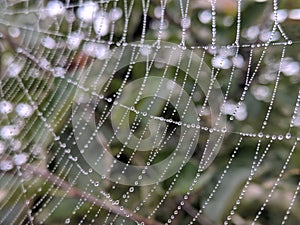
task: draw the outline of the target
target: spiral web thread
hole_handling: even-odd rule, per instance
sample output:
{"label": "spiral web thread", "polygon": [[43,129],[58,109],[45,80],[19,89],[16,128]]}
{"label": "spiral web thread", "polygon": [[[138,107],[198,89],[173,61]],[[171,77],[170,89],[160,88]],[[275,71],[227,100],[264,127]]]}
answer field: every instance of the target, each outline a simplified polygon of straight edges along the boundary
{"label": "spiral web thread", "polygon": [[[231,174],[231,167],[244,143],[253,142],[252,156],[242,189],[222,223],[230,224],[232,220],[236,221],[239,208],[266,160],[277,145],[284,143],[286,155],[274,181],[269,187],[261,207],[252,219],[252,224],[259,223],[261,216],[278,189],[298,149],[300,117],[299,63],[288,56],[299,42],[290,39],[281,26],[282,15],[278,9],[278,1],[272,1],[267,33],[260,43],[242,43],[242,9],[244,2],[238,0],[234,6],[237,15],[235,39],[232,44],[218,46],[218,7],[222,6],[221,1],[211,1],[199,17],[199,21],[207,12],[211,25],[211,43],[200,45],[190,45],[191,30],[198,21],[192,21],[189,13],[196,2],[179,0],[177,6],[174,2],[162,1],[94,1],[73,3],[73,1],[24,1],[4,0],[0,2],[1,52],[1,71],[0,92],[1,96],[0,151],[0,200],[1,224],[47,224],[62,207],[67,207],[64,224],[149,224],[165,208],[172,197],[171,193],[178,182],[195,144],[201,142],[195,149],[204,155],[198,157],[198,169],[186,190],[171,207],[173,211],[161,223],[172,224],[186,208],[195,188],[201,180],[220,147],[226,152],[226,143],[232,139],[235,143],[229,158],[219,177],[197,209],[188,215],[187,224],[199,223],[216,198],[218,191]],[[157,181],[146,187],[140,186],[148,172],[147,167],[131,181],[130,185],[122,185],[123,175],[131,164],[139,161],[135,158],[150,133],[153,146],[143,162],[150,167],[165,149],[172,149],[170,160],[166,162],[162,171],[170,170],[181,150],[185,151],[167,187],[162,191],[160,183],[164,181],[164,172],[159,176]],[[282,80],[288,80],[298,91],[289,94],[291,100],[283,114],[285,124],[280,123],[278,130],[268,130],[268,125],[274,123],[273,112],[282,91]],[[248,126],[249,130],[242,126],[253,111],[247,101],[252,90],[256,99],[267,104],[259,129]],[[138,87],[137,95],[131,105],[126,104],[126,96],[136,92],[131,75],[136,68],[138,55],[143,55],[146,60]],[[96,155],[92,166],[81,158],[88,148],[96,142],[106,151],[116,152],[114,159],[106,158],[105,154]],[[209,112],[211,90],[217,82],[222,84],[222,106],[218,112]],[[281,224],[286,224],[297,200],[300,183],[295,183]],[[180,37],[174,45],[162,44],[167,38],[166,32],[172,23],[180,28]],[[211,70],[207,80],[207,90],[197,88],[204,62],[212,61]],[[124,156],[128,147],[132,150],[124,161],[125,167],[111,180],[116,161]],[[150,84],[154,86],[153,96],[143,106],[137,106]],[[162,48],[172,49],[164,65],[155,60]],[[140,20],[133,12],[139,8],[141,19],[139,34],[132,37],[131,25]],[[233,104],[231,93],[243,75],[243,84],[238,97]],[[188,75],[195,53],[199,56],[196,73],[192,80]],[[174,4],[181,19],[173,21],[168,10],[169,4]],[[118,75],[118,65],[127,56],[129,63],[122,75]],[[167,82],[152,80],[151,72],[154,67]],[[189,110],[195,102],[198,120],[188,119]],[[272,76],[265,75],[261,67],[273,62]],[[132,122],[128,134],[121,131],[129,116]],[[217,125],[223,116],[228,117],[227,125],[223,128]],[[91,136],[85,136],[94,120],[95,128]],[[133,197],[144,189],[144,197],[138,201]],[[102,81],[107,67],[113,68],[106,80]],[[95,171],[96,166],[104,168],[105,174],[100,174]],[[153,11],[157,19],[149,21],[148,14]],[[269,89],[257,84],[257,79],[268,84]],[[175,110],[183,104],[183,112],[178,116]],[[273,49],[282,54],[272,58]],[[138,131],[135,146],[131,146],[133,138]],[[160,93],[165,96],[165,102],[159,102]],[[155,40],[151,45],[146,41],[150,38]],[[184,54],[187,50],[189,54],[185,62]],[[171,98],[175,98],[175,105],[171,106]],[[125,55],[126,48],[130,49],[130,55]],[[248,56],[239,54],[246,49]],[[175,68],[170,77],[169,67]],[[142,219],[137,217],[138,213],[144,215]],[[215,139],[209,134],[218,134]],[[157,104],[163,106],[156,111]],[[68,203],[71,196],[75,201]],[[206,140],[199,141],[199,135]],[[182,63],[186,71],[182,73]],[[108,123],[116,123],[114,128]],[[291,67],[299,71],[290,71]],[[79,104],[84,104],[82,111]],[[148,29],[154,30],[150,35]],[[83,141],[82,147],[77,143]],[[150,127],[155,123],[155,129]],[[211,123],[204,121],[211,119]]]}

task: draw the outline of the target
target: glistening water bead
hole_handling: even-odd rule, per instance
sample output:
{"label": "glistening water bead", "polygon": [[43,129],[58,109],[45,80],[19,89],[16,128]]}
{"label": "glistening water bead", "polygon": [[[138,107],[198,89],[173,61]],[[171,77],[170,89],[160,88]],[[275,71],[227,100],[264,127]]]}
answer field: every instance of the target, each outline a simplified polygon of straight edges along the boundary
{"label": "glistening water bead", "polygon": [[10,139],[15,136],[17,136],[20,132],[21,131],[19,127],[15,125],[7,125],[0,128],[0,137],[4,139]]}
{"label": "glistening water bead", "polygon": [[105,12],[101,11],[97,13],[95,18],[94,19],[93,25],[94,31],[97,35],[102,36],[104,36],[108,34],[109,30],[109,26],[110,22],[108,18],[108,14]]}
{"label": "glistening water bead", "polygon": [[17,154],[13,156],[12,160],[15,165],[18,166],[25,164],[27,161],[29,156],[27,155],[29,154],[23,153],[19,153],[21,154]]}
{"label": "glistening water bead", "polygon": [[14,166],[13,165],[12,161],[8,160],[4,160],[4,159],[0,161],[0,170],[4,171],[8,171],[13,169]]}
{"label": "glistening water bead", "polygon": [[48,36],[46,37],[45,37],[41,40],[41,44],[45,47],[49,49],[54,49],[56,47],[56,43],[55,39],[52,38]]}
{"label": "glistening water bead", "polygon": [[16,113],[21,117],[26,118],[30,117],[33,113],[34,111],[31,105],[30,105],[26,103],[21,103],[17,104],[17,105],[15,109]]}
{"label": "glistening water bead", "polygon": [[92,22],[95,17],[96,14],[99,8],[98,4],[95,3],[91,1],[88,1],[84,3],[77,9],[77,17],[81,20],[85,22]]}
{"label": "glistening water bead", "polygon": [[64,14],[65,10],[64,4],[60,1],[56,0],[53,0],[48,2],[46,8],[46,12],[49,17],[54,17]]}
{"label": "glistening water bead", "polygon": [[13,104],[10,102],[5,100],[1,100],[3,101],[0,101],[0,113],[3,114],[8,114],[12,112],[13,110]]}

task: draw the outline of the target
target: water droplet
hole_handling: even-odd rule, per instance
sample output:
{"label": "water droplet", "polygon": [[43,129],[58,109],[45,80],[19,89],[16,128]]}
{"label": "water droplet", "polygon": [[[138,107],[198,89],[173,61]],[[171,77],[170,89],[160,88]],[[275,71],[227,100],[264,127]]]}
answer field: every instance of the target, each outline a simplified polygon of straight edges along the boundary
{"label": "water droplet", "polygon": [[97,13],[96,17],[94,21],[93,26],[95,33],[100,36],[104,36],[108,34],[109,30],[109,25],[110,21],[109,21],[107,13],[103,11],[102,11],[98,13]]}
{"label": "water droplet", "polygon": [[187,18],[183,18],[181,21],[181,25],[183,29],[188,29],[191,25],[191,21],[190,17],[185,17]]}
{"label": "water droplet", "polygon": [[10,102],[5,100],[1,100],[3,101],[0,101],[0,113],[3,114],[7,114],[13,111],[13,104]]}
{"label": "water droplet", "polygon": [[28,105],[30,104],[24,103],[19,103],[16,107],[15,111],[16,111],[17,114],[21,117],[26,118],[30,117],[33,113],[34,110],[33,110],[32,106]]}
{"label": "water droplet", "polygon": [[54,39],[48,36],[46,37],[45,37],[41,40],[41,44],[46,48],[50,49],[54,49],[56,45],[56,43]]}
{"label": "water droplet", "polygon": [[107,58],[107,54],[109,53],[108,48],[107,46],[103,44],[93,43],[92,42],[88,42],[83,46],[83,50],[85,53],[86,54],[92,57],[95,57],[101,60]]}
{"label": "water droplet", "polygon": [[123,14],[122,9],[121,9],[117,7],[112,9],[111,9],[109,13],[109,18],[111,21],[115,21],[119,20],[122,16]]}
{"label": "water droplet", "polygon": [[95,3],[91,1],[88,1],[84,3],[83,2],[82,6],[77,9],[77,17],[81,20],[85,22],[92,22],[92,21],[95,17],[96,13],[98,10],[99,9],[98,4]]}
{"label": "water droplet", "polygon": [[14,125],[6,125],[8,126],[3,126],[0,131],[0,136],[4,139],[10,139],[15,136],[19,134],[20,132],[20,130],[18,126]]}
{"label": "water droplet", "polygon": [[119,200],[117,200],[112,203],[115,205],[119,205]]}
{"label": "water droplet", "polygon": [[212,63],[214,67],[218,68],[227,69],[231,68],[232,64],[232,63],[228,58],[224,56],[218,55],[219,56],[215,56],[212,60]]}
{"label": "water droplet", "polygon": [[222,133],[226,133],[227,132],[227,128],[225,127],[222,128]]}
{"label": "water droplet", "polygon": [[53,17],[64,14],[65,10],[64,4],[61,1],[55,0],[51,1],[50,0],[47,4],[46,9],[47,14],[49,17]]}
{"label": "water droplet", "polygon": [[70,222],[70,218],[68,218],[65,220],[65,224],[69,224]]}
{"label": "water droplet", "polygon": [[62,148],[66,148],[66,144],[64,143],[60,143],[60,147]]}
{"label": "water droplet", "polygon": [[22,147],[22,142],[19,140],[12,139],[10,142],[9,148],[13,151],[17,151],[21,149],[20,148]]}
{"label": "water droplet", "polygon": [[212,18],[211,11],[209,10],[204,10],[203,12],[199,12],[198,15],[198,17],[199,21],[205,24],[209,23],[210,22]]}
{"label": "water droplet", "polygon": [[56,77],[64,77],[64,76],[66,72],[66,70],[64,68],[60,67],[55,67],[53,72],[53,76]]}
{"label": "water droplet", "polygon": [[133,192],[134,191],[134,187],[130,187],[129,192]]}
{"label": "water droplet", "polygon": [[283,135],[279,135],[278,138],[278,140],[283,140]]}
{"label": "water droplet", "polygon": [[49,61],[45,58],[41,58],[39,62],[39,66],[44,70],[50,70],[51,66]]}
{"label": "water droplet", "polygon": [[281,70],[286,76],[294,76],[298,75],[300,70],[300,66],[299,62],[295,61],[291,58],[287,58],[282,61]]}
{"label": "water droplet", "polygon": [[39,156],[44,150],[42,146],[41,145],[35,144],[31,149],[31,153],[35,156]]}
{"label": "water droplet", "polygon": [[270,91],[269,87],[262,85],[254,85],[253,87],[252,85],[251,91],[254,96],[257,100],[264,101],[268,101],[269,97],[270,99],[271,93],[271,89]]}
{"label": "water droplet", "polygon": [[60,140],[60,137],[59,136],[55,136],[54,139],[56,141]]}
{"label": "water droplet", "polygon": [[69,158],[71,160],[75,162],[78,160],[78,157],[74,156],[76,157],[74,157],[70,155]]}
{"label": "water droplet", "polygon": [[13,165],[12,161],[8,160],[4,160],[0,161],[0,170],[4,171],[8,171],[12,169],[13,169]]}
{"label": "water droplet", "polygon": [[28,72],[28,75],[34,78],[36,78],[40,76],[39,70],[36,68],[30,68]]}
{"label": "water droplet", "polygon": [[161,18],[162,12],[162,8],[160,6],[156,6],[158,7],[155,7],[154,12],[154,16],[157,18]]}
{"label": "water droplet", "polygon": [[7,68],[7,76],[12,77],[16,77],[21,71],[23,69],[24,65],[18,62],[14,62],[10,64],[9,64]]}
{"label": "water droplet", "polygon": [[14,155],[12,159],[15,165],[19,166],[25,164],[28,160],[28,154],[24,153],[22,153]]}
{"label": "water droplet", "polygon": [[286,133],[286,137],[285,135],[286,139],[290,139],[291,137],[291,133]]}
{"label": "water droplet", "polygon": [[9,27],[8,31],[9,35],[13,38],[17,38],[20,36],[20,32],[21,33],[19,28],[17,27]]}
{"label": "water droplet", "polygon": [[84,35],[80,32],[75,32],[71,33],[68,37],[67,41],[67,45],[69,49],[74,50],[78,49],[79,46],[84,37]]}

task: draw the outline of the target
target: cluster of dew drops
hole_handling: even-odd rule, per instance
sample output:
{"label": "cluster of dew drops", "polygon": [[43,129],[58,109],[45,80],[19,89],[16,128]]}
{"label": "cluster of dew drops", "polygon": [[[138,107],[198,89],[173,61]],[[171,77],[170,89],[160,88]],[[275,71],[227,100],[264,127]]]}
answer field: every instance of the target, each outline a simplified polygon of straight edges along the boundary
{"label": "cluster of dew drops", "polygon": [[[101,9],[99,9],[99,5],[95,2],[89,1],[82,3],[75,12],[66,10],[66,6],[61,1],[56,0],[52,1],[49,1],[44,10],[45,12],[44,19],[55,18],[59,16],[64,16],[66,21],[69,23],[74,23],[76,19],[83,23],[83,28],[86,26],[92,26],[93,30],[97,37],[105,36],[109,34],[111,24],[122,18],[123,12],[121,8],[115,7],[108,12]],[[67,39],[66,43],[68,48],[72,50],[76,50],[80,45],[82,41],[85,37],[85,33],[81,30],[71,32],[67,35]],[[103,46],[95,46],[95,43],[91,43],[85,46],[86,53],[90,54],[95,57],[102,58],[103,56]],[[47,48],[51,49],[56,47],[57,45],[56,41],[52,37],[48,36],[43,39],[42,44]],[[101,48],[98,51],[96,47]],[[93,51],[90,50],[93,49]]]}
{"label": "cluster of dew drops", "polygon": [[[39,17],[40,21],[55,21],[60,17],[65,19],[68,23],[72,24],[77,20],[81,22],[83,27],[78,30],[70,31],[66,36],[66,42],[58,42],[55,37],[55,33],[48,33],[41,38],[41,45],[45,48],[50,50],[67,47],[70,50],[77,51],[85,38],[89,38],[84,30],[84,27],[91,27],[97,38],[108,35],[111,31],[112,24],[121,19],[123,15],[123,11],[120,7],[115,7],[107,11],[100,9],[98,3],[91,1],[87,1],[81,4],[75,11],[66,9],[74,7],[72,6],[67,6],[62,1],[56,0],[50,0],[43,8],[39,9]],[[19,48],[15,50],[22,55],[24,55],[39,65],[42,70],[50,72],[55,77],[64,77],[66,70],[60,66],[52,67],[50,62],[45,57],[37,58],[22,48]],[[108,48],[107,44],[97,43],[92,41],[90,42],[84,42],[82,50],[87,56],[94,57],[101,60],[107,58]],[[7,53],[4,61],[7,68],[5,75],[8,77],[17,77],[24,67],[24,63],[21,61],[15,60]],[[20,28],[15,26],[10,26],[8,29],[9,38],[15,39],[20,38],[21,32]],[[38,77],[39,73],[32,68],[29,74],[34,77]],[[1,32],[0,37],[2,37]]]}
{"label": "cluster of dew drops", "polygon": [[[1,120],[0,127],[0,154],[1,158],[0,165],[0,171],[7,171],[11,170],[16,166],[24,165],[29,159],[29,154],[23,150],[23,146],[22,139],[20,137],[25,126],[25,119],[29,119],[36,109],[26,102],[21,102],[17,104],[1,98],[0,105],[0,116]],[[123,13],[121,9],[116,7],[107,12],[100,10],[98,4],[91,1],[88,1],[82,4],[77,10],[75,15],[66,10],[64,3],[58,0],[51,0],[47,4],[40,15],[45,19],[54,18],[58,16],[64,16],[70,22],[74,22],[76,17],[87,24],[92,23],[96,35],[101,36],[107,35],[109,31],[109,26],[111,22],[119,20],[122,17]],[[104,45],[99,46],[95,43],[87,43],[83,49],[88,55],[102,59],[106,56],[106,50]],[[75,51],[79,46],[84,37],[83,32],[77,31],[68,34],[66,43],[68,48]],[[54,77],[63,77],[66,71],[61,67],[51,68],[50,62],[49,62],[44,58],[37,60],[39,64],[44,70],[52,72]],[[17,62],[12,62],[8,56],[6,61],[7,69],[6,73],[7,77],[16,77],[21,71],[24,65]],[[49,36],[45,36],[42,40],[41,44],[46,48],[51,49],[58,47],[56,40]],[[16,27],[11,27],[8,32],[11,38],[16,38],[20,36],[20,30]],[[31,153],[38,155],[40,152],[40,148],[38,145]],[[22,49],[18,53],[29,54]],[[34,73],[29,73],[33,76],[38,75],[38,71]],[[33,56],[28,56],[34,60]]]}
{"label": "cluster of dew drops", "polygon": [[[1,158],[0,163],[0,171],[7,171],[11,170],[16,166],[20,166],[26,163],[29,158],[29,154],[22,149],[23,144],[22,138],[19,137],[23,130],[25,125],[25,120],[32,116],[34,112],[34,108],[27,103],[23,102],[16,104],[6,100],[0,100],[0,116],[2,119],[2,124],[0,124],[0,154]],[[38,155],[39,151],[38,146],[36,151],[32,151],[32,153]],[[4,156],[12,156],[9,158]]]}

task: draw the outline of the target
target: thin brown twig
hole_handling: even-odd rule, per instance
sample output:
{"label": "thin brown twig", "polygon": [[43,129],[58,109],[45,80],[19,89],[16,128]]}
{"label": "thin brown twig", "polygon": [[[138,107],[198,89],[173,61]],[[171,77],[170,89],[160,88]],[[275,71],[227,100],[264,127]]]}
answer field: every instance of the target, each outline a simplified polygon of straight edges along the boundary
{"label": "thin brown twig", "polygon": [[71,197],[84,198],[86,201],[96,205],[110,211],[114,213],[130,219],[136,222],[142,223],[140,222],[142,222],[146,225],[163,225],[163,224],[157,221],[150,219],[146,218],[143,216],[136,213],[134,213],[130,210],[124,208],[123,210],[118,206],[114,205],[109,202],[106,202],[88,193],[82,191],[63,180],[54,174],[51,173],[47,170],[35,167],[31,165],[27,165],[23,167],[25,168],[25,169],[30,171],[35,175],[43,178],[48,180],[54,184],[68,192],[68,196]]}
{"label": "thin brown twig", "polygon": [[[48,180],[54,184],[68,192],[68,196],[71,197],[83,198],[87,200],[86,201],[96,205],[112,212],[116,214],[121,216],[126,217],[136,222],[142,222],[146,225],[163,225],[160,222],[150,219],[126,209],[121,210],[121,208],[108,202],[101,200],[90,194],[82,191],[75,187],[74,187],[69,183],[63,180],[54,174],[50,173],[48,170],[35,167],[31,165],[25,165],[23,168],[26,170],[31,171],[33,174]],[[41,69],[46,72],[52,72],[48,69],[40,66],[37,59],[33,56],[28,53],[23,49],[19,47],[17,43],[13,42],[7,35],[3,34],[2,39],[6,40],[12,49],[13,49],[30,60],[34,63]],[[102,134],[99,140],[102,145],[107,146],[107,142]],[[8,155],[6,158],[10,158]]]}

